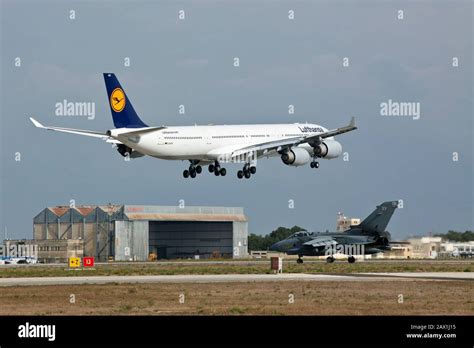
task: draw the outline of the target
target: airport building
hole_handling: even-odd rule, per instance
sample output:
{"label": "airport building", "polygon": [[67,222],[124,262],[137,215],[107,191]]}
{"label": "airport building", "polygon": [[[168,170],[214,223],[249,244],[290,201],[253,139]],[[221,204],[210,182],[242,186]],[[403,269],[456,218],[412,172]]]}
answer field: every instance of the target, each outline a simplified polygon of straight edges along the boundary
{"label": "airport building", "polygon": [[428,237],[412,238],[408,239],[412,248],[412,253],[411,257],[414,258],[433,258],[431,259],[437,258],[439,253],[441,250],[442,237],[434,237],[426,236]]}
{"label": "airport building", "polygon": [[93,256],[100,262],[109,260],[122,261],[145,261],[150,259],[201,258],[221,257],[228,258],[242,258],[248,256],[247,240],[248,236],[248,223],[242,207],[195,207],[124,205],[103,205],[89,206],[61,206],[45,208],[33,218],[33,242],[38,246],[38,260],[45,262],[65,262],[70,255]]}
{"label": "airport building", "polygon": [[358,218],[349,218],[345,216],[342,212],[339,212],[338,215],[336,223],[336,231],[339,232],[343,232],[349,229],[350,229],[351,226],[355,226],[360,224],[361,220]]}

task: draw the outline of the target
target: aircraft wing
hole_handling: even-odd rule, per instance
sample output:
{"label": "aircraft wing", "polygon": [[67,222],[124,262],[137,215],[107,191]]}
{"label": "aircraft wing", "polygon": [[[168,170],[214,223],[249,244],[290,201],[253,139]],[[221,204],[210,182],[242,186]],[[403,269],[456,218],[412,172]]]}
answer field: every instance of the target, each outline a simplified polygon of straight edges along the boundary
{"label": "aircraft wing", "polygon": [[348,236],[342,235],[344,236],[318,236],[311,240],[303,244],[303,246],[317,248],[323,246],[328,246],[340,244],[344,245],[345,244],[349,244],[364,245],[373,243],[373,241],[367,240],[361,240],[350,238],[353,236],[347,235]]}
{"label": "aircraft wing", "polygon": [[326,246],[337,245],[338,243],[335,239],[330,236],[321,236],[313,239],[303,244],[304,247],[310,247],[317,248],[322,246]]}
{"label": "aircraft wing", "polygon": [[260,155],[268,151],[274,150],[279,151],[299,145],[305,143],[319,143],[322,139],[345,133],[353,130],[357,129],[355,123],[355,119],[356,118],[352,117],[349,125],[318,134],[317,135],[296,137],[262,143],[246,147],[233,151],[232,157],[237,157],[241,155],[256,152]]}
{"label": "aircraft wing", "polygon": [[165,129],[167,127],[149,127],[137,130],[132,130],[122,129],[118,132],[116,134],[110,135],[106,133],[94,131],[77,129],[65,128],[59,127],[45,126],[33,118],[31,116],[30,119],[34,125],[38,128],[55,131],[75,134],[88,136],[102,139],[109,143],[122,144],[120,140],[116,139],[121,136],[131,136],[138,135],[146,133],[157,130]]}
{"label": "aircraft wing", "polygon": [[122,143],[118,140],[111,137],[104,133],[100,132],[85,130],[66,128],[45,126],[33,118],[31,116],[30,119],[34,125],[38,128],[55,131],[68,133],[82,135],[92,137],[99,138],[109,143],[114,143],[119,144]]}

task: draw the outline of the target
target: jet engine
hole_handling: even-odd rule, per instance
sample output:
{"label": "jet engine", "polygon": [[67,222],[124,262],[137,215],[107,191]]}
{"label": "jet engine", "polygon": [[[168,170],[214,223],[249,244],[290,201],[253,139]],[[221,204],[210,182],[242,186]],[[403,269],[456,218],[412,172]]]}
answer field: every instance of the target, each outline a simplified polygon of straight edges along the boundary
{"label": "jet engine", "polygon": [[117,150],[123,157],[136,158],[144,156],[142,153],[138,152],[127,146],[123,144],[117,144]]}
{"label": "jet engine", "polygon": [[287,165],[296,166],[300,166],[305,164],[309,162],[311,158],[310,154],[305,149],[296,147],[293,147],[281,155],[281,158],[283,162]]}
{"label": "jet engine", "polygon": [[338,141],[332,140],[327,140],[314,147],[314,153],[316,156],[325,158],[330,159],[339,157],[342,153],[342,146]]}
{"label": "jet engine", "polygon": [[389,240],[385,237],[379,237],[377,240],[377,244],[382,246],[385,247],[389,245]]}
{"label": "jet engine", "polygon": [[390,250],[390,242],[391,236],[389,232],[388,231],[384,231],[386,232],[381,233],[379,237],[377,238],[376,242],[382,249],[386,250]]}

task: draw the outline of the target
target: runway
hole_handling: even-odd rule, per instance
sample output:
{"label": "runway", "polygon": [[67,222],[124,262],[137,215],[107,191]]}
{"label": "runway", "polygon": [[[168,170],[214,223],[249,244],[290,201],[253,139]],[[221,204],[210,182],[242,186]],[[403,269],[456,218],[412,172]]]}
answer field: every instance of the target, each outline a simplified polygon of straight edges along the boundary
{"label": "runway", "polygon": [[[150,266],[154,265],[156,266],[179,265],[187,266],[210,265],[236,265],[245,266],[264,265],[269,264],[270,260],[268,259],[254,259],[250,260],[171,260],[150,262],[146,261],[96,262],[96,266],[119,267],[129,265],[138,266],[143,265]],[[403,263],[408,265],[417,263],[439,265],[439,264],[454,265],[470,264],[474,262],[473,259],[401,259],[369,259],[367,260],[357,260],[357,263],[382,264],[394,264]],[[69,266],[65,263],[42,264],[38,263],[39,264],[20,264],[0,265],[0,266],[12,268],[13,267],[23,268],[34,267],[42,267],[63,268]],[[304,259],[304,264],[326,264],[326,260],[309,258]],[[283,264],[291,264],[296,263],[296,257],[294,258],[287,258],[283,260]],[[346,259],[336,260],[336,263],[347,263]]]}
{"label": "runway", "polygon": [[283,274],[232,274],[210,275],[155,275],[133,276],[86,276],[54,277],[33,277],[11,278],[0,278],[0,287],[17,286],[67,285],[98,284],[121,283],[119,284],[148,283],[205,283],[256,282],[291,282],[306,281],[310,282],[327,281],[343,281],[362,282],[385,281],[406,281],[415,279],[430,280],[457,280],[470,281],[474,280],[474,274],[470,273],[456,272],[435,272],[431,273],[360,273],[348,275],[314,274],[293,273]]}

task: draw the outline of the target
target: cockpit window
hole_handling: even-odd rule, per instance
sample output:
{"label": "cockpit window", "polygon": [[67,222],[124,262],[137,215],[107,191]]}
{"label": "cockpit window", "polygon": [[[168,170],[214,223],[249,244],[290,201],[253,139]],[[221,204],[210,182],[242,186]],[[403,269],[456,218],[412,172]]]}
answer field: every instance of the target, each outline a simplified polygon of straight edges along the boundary
{"label": "cockpit window", "polygon": [[305,231],[306,232],[299,232],[295,233],[288,237],[288,239],[297,238],[308,236],[310,235],[310,233]]}

